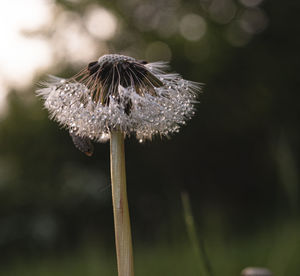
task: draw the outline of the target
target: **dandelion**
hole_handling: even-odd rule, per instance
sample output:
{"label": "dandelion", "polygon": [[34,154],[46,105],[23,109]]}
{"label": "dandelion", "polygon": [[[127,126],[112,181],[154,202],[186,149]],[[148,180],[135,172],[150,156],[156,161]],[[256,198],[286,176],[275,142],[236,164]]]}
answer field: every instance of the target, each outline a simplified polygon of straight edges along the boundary
{"label": "dandelion", "polygon": [[166,73],[167,64],[162,62],[149,63],[122,55],[111,54],[102,56],[96,61],[90,63],[77,74],[69,79],[63,79],[51,76],[48,82],[43,83],[43,87],[36,92],[43,97],[46,109],[50,112],[50,117],[69,130],[71,136],[75,146],[89,156],[93,154],[93,146],[91,141],[104,142],[110,139],[111,149],[111,171],[116,243],[118,266],[119,275],[133,275],[133,264],[129,216],[126,189],[124,142],[124,136],[135,136],[139,141],[150,140],[155,136],[168,136],[179,131],[180,126],[184,125],[194,114],[197,92],[201,89],[198,83],[185,80],[177,73]]}
{"label": "dandelion", "polygon": [[98,61],[92,62],[75,76],[69,79],[64,79],[53,77],[37,92],[45,99],[45,106],[49,111],[52,118],[68,129],[73,136],[85,137],[93,140],[102,142],[108,140],[112,129],[118,129],[127,136],[135,135],[138,140],[143,141],[147,139],[152,139],[153,135],[167,136],[179,130],[180,125],[184,125],[186,121],[194,114],[194,106],[196,93],[199,89],[199,85],[193,82],[185,80],[178,74],[168,74],[163,71],[166,67],[165,63],[160,62],[148,63],[129,57],[121,55],[103,55]]}

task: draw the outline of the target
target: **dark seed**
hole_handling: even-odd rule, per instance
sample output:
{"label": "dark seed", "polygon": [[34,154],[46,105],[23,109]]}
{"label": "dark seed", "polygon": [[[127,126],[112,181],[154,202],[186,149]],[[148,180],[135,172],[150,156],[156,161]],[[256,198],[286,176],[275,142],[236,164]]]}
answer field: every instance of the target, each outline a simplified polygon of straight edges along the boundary
{"label": "dark seed", "polygon": [[75,146],[78,149],[82,152],[86,154],[88,156],[92,156],[94,151],[94,147],[90,139],[88,138],[83,138],[73,133],[70,133],[70,135]]}
{"label": "dark seed", "polygon": [[143,64],[148,64],[148,62],[144,60],[138,60],[138,63]]}

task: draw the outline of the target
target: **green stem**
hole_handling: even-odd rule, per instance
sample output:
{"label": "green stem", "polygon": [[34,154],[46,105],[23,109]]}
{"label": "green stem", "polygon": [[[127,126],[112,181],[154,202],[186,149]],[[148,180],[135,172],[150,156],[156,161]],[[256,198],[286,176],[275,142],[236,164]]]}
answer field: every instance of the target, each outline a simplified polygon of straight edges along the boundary
{"label": "green stem", "polygon": [[198,265],[200,273],[201,276],[213,276],[213,274],[209,259],[206,253],[206,251],[204,246],[204,242],[201,238],[199,242],[199,240],[197,234],[196,228],[190,202],[189,196],[186,192],[182,192],[181,196],[183,207],[185,221],[188,234],[191,243],[194,250],[194,252],[198,261]]}
{"label": "green stem", "polygon": [[122,132],[118,131],[111,131],[110,147],[111,169],[112,196],[114,219],[116,251],[117,255],[118,275],[121,276],[134,276],[132,245],[130,221],[128,205],[126,186],[125,156],[124,145],[124,136]]}

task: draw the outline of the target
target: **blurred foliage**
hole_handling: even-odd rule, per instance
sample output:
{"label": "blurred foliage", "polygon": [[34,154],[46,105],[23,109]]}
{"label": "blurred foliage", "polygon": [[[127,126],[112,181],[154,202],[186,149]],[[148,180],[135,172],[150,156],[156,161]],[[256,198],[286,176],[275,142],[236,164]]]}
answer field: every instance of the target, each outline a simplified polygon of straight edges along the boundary
{"label": "blurred foliage", "polygon": [[[127,139],[126,150],[129,200],[134,238],[136,246],[137,274],[150,275],[183,274],[192,275],[197,266],[193,261],[193,252],[186,235],[180,195],[184,189],[190,196],[195,220],[201,230],[198,234],[205,240],[216,275],[237,275],[242,268],[249,265],[269,266],[278,275],[294,275],[299,269],[299,214],[299,138],[300,102],[298,70],[299,66],[298,12],[300,5],[299,1],[264,1],[257,7],[246,7],[242,4],[250,1],[201,0],[125,1],[78,1],[56,0],[58,6],[81,16],[88,5],[99,5],[113,12],[121,26],[115,36],[107,42],[109,51],[127,54],[141,59],[170,57],[171,67],[188,79],[205,83],[204,93],[199,96],[200,103],[195,118],[175,137],[140,144],[133,139]],[[30,257],[33,261],[20,260],[3,270],[4,275],[100,275],[110,275],[114,272],[113,251],[114,241],[109,178],[109,144],[97,144],[94,157],[88,158],[75,149],[67,132],[48,119],[41,102],[32,92],[37,88],[35,84],[27,91],[12,91],[9,95],[7,114],[0,121],[0,252],[2,260]],[[206,33],[198,40],[189,40],[177,31],[180,19],[189,14],[197,14],[206,21]],[[234,31],[241,16],[258,9],[264,14],[264,29],[260,30],[260,24],[249,24],[250,32]],[[78,68],[65,61],[52,71],[59,76],[71,76]],[[39,254],[52,255],[44,261],[34,258]],[[90,249],[83,249],[86,244],[93,244]]]}

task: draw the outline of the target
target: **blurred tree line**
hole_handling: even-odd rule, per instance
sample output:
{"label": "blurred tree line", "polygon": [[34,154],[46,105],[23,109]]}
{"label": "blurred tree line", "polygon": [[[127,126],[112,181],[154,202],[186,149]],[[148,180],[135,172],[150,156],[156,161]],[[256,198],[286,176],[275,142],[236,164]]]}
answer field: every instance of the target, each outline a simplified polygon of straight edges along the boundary
{"label": "blurred tree line", "polygon": [[[128,190],[134,236],[144,241],[177,239],[185,229],[180,198],[181,191],[189,192],[196,220],[204,231],[222,231],[231,235],[245,235],[257,229],[272,225],[286,217],[298,218],[299,214],[299,114],[299,61],[298,12],[300,5],[299,1],[265,1],[255,7],[242,5],[250,1],[215,1],[217,8],[212,9],[212,0],[115,1],[85,1],[77,2],[57,0],[58,5],[81,16],[86,5],[95,4],[111,10],[121,23],[122,29],[108,44],[109,52],[124,53],[141,59],[170,57],[171,69],[180,73],[187,79],[204,83],[203,93],[199,97],[196,116],[175,137],[140,144],[133,139],[126,140]],[[23,249],[28,252],[47,249],[67,249],[75,247],[86,240],[105,240],[110,247],[113,243],[113,232],[109,172],[109,144],[97,144],[94,157],[88,158],[75,149],[67,132],[49,119],[40,99],[35,98],[36,83],[27,91],[12,91],[9,95],[7,114],[0,121],[0,254],[15,253]],[[172,23],[187,14],[198,14],[206,21],[206,33],[198,40],[190,40],[172,29]],[[61,76],[70,76],[76,72],[77,67],[65,61],[51,73]],[[244,12],[252,20],[243,31],[236,26]],[[154,42],[155,47],[145,53],[146,46]],[[263,14],[263,18],[250,13],[259,10]],[[233,4],[235,13],[230,14]],[[45,79],[44,74],[36,79]]]}

